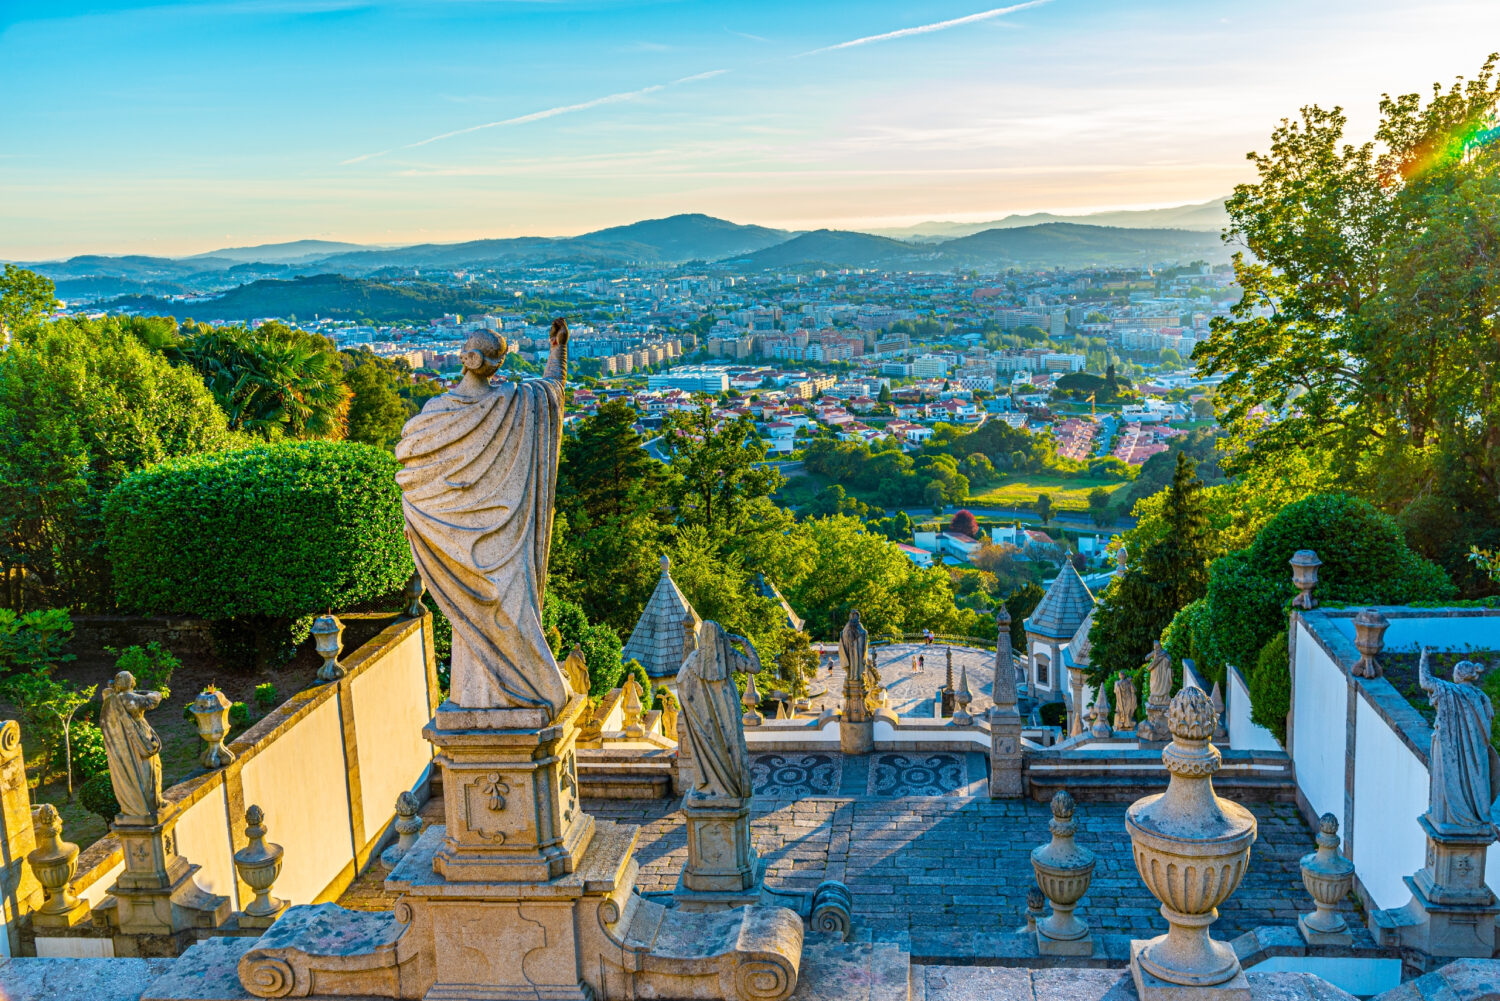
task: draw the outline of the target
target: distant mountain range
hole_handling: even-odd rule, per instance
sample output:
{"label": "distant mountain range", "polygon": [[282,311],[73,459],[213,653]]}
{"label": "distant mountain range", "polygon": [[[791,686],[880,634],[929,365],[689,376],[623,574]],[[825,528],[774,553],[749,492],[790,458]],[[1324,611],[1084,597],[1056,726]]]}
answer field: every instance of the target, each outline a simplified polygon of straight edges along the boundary
{"label": "distant mountain range", "polygon": [[[937,272],[960,268],[981,269],[1111,266],[1140,267],[1167,261],[1228,260],[1228,254],[1215,232],[1195,226],[1223,209],[1216,203],[1117,215],[1184,220],[1178,227],[1105,225],[1015,216],[967,233],[969,224],[931,223],[931,227],[958,226],[952,234],[925,233],[898,240],[889,235],[837,230],[797,232],[734,223],[696,213],[644,221],[567,238],[527,237],[381,248],[314,240],[223,249],[183,258],[90,255],[24,265],[54,279],[65,302],[101,303],[110,308],[154,308],[164,295],[221,293],[209,303],[168,303],[171,312],[230,319],[279,314],[423,318],[445,312],[471,312],[477,304],[435,283],[414,296],[412,283],[387,284],[386,279],[437,270],[567,265],[610,267],[634,265],[665,267],[702,262],[744,271],[814,267],[865,268]],[[363,292],[347,283],[365,279]]]}
{"label": "distant mountain range", "polygon": [[1147,210],[1118,210],[1065,216],[1046,212],[1010,215],[992,221],[968,223],[940,221],[930,221],[906,227],[873,229],[871,233],[895,238],[931,241],[965,236],[991,229],[1007,229],[1055,222],[1125,228],[1169,228],[1220,232],[1230,221],[1224,207],[1225,199],[1217,198],[1202,203]]}

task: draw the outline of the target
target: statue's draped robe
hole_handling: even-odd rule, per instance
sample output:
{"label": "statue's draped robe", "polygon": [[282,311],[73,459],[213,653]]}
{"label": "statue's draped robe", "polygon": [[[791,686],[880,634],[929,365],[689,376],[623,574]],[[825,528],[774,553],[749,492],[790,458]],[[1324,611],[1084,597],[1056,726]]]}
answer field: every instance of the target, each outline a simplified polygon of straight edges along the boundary
{"label": "statue's draped robe", "polygon": [[1430,700],[1437,711],[1436,724],[1430,751],[1430,819],[1437,823],[1473,828],[1493,828],[1492,813],[1497,781],[1496,755],[1489,742],[1494,710],[1486,694],[1474,685],[1431,679]]}
{"label": "statue's draped robe", "polygon": [[677,677],[677,694],[681,709],[679,732],[686,741],[696,772],[693,794],[703,798],[744,799],[753,795],[749,758],[744,735],[739,693],[731,673],[740,659],[723,630],[715,622],[705,622],[701,629],[697,650],[684,662]]}
{"label": "statue's draped robe", "polygon": [[122,815],[136,817],[152,816],[158,812],[162,801],[161,791],[160,738],[141,714],[148,709],[154,708],[162,701],[159,693],[118,692],[112,687],[105,689],[99,716],[112,787]]}
{"label": "statue's draped robe", "polygon": [[1134,722],[1137,706],[1137,694],[1132,680],[1124,674],[1120,674],[1115,683],[1115,694],[1117,714],[1121,719],[1128,719]]}
{"label": "statue's draped robe", "polygon": [[460,708],[547,708],[554,716],[568,701],[567,685],[546,640],[541,613],[548,561],[562,421],[562,386],[557,380],[539,379],[493,386],[475,399],[451,392],[433,399],[405,427],[395,454],[403,466],[396,479],[402,489],[406,531],[419,572],[453,627],[451,698]]}
{"label": "statue's draped robe", "polygon": [[1160,704],[1170,702],[1173,676],[1170,658],[1163,652],[1158,655],[1153,655],[1150,664],[1150,681],[1148,702]]}
{"label": "statue's draped robe", "polygon": [[851,722],[865,722],[868,718],[866,662],[868,634],[861,624],[851,619],[845,626],[840,634],[839,650],[840,666],[846,671],[843,694],[845,699],[844,718]]}

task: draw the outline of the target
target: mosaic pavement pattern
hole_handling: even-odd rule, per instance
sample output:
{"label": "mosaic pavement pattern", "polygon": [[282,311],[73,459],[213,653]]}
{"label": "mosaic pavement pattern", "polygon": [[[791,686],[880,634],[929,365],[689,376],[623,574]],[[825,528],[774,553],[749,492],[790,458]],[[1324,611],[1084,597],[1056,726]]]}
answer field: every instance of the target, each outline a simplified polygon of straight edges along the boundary
{"label": "mosaic pavement pattern", "polygon": [[751,756],[751,771],[756,795],[792,799],[813,796],[835,795],[839,792],[842,773],[843,755],[829,752],[788,752],[784,753],[760,753]]}

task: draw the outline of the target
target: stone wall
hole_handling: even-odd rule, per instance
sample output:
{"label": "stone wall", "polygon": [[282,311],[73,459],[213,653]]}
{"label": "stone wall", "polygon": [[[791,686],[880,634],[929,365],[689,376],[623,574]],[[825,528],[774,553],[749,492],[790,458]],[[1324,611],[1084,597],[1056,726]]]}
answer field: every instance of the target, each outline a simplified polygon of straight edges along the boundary
{"label": "stone wall", "polygon": [[[1429,786],[1428,757],[1433,729],[1386,678],[1357,678],[1349,672],[1360,656],[1353,643],[1353,618],[1359,608],[1294,612],[1291,621],[1292,710],[1288,727],[1288,750],[1295,764],[1298,805],[1310,824],[1326,811],[1340,818],[1345,854],[1356,863],[1357,888],[1370,910],[1400,907],[1411,897],[1403,879],[1426,864],[1426,841],[1417,819],[1428,807]],[[1385,650],[1410,652],[1425,644],[1439,651],[1500,648],[1500,610],[1386,607],[1378,609],[1391,623],[1385,635]],[[1500,845],[1489,846],[1486,870],[1492,890],[1500,884]]]}
{"label": "stone wall", "polygon": [[208,620],[186,617],[98,615],[73,616],[73,638],[69,648],[84,665],[92,666],[95,662],[112,665],[115,659],[105,648],[123,649],[133,645],[145,645],[154,641],[169,649],[185,664],[192,666],[205,666],[216,664],[218,660],[212,625]]}
{"label": "stone wall", "polygon": [[[388,838],[398,792],[414,788],[424,794],[432,759],[431,746],[421,737],[422,726],[433,714],[439,701],[430,615],[397,621],[341,660],[348,673],[343,679],[298,693],[228,745],[237,759],[227,767],[186,780],[165,792],[184,809],[176,829],[180,854],[201,866],[197,879],[205,889],[228,896],[237,909],[250,890],[235,878],[232,853],[246,845],[244,811],[251,803],[266,812],[269,840],[285,847],[284,867],[273,893],[298,905],[336,899]],[[120,845],[111,835],[87,848],[80,856],[75,891],[97,906],[123,867]]]}

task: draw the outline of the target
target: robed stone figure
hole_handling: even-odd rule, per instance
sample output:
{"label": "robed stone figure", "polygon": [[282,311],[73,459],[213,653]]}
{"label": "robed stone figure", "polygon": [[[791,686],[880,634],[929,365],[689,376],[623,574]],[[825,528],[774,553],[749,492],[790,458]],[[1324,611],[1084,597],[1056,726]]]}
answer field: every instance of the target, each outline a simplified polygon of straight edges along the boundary
{"label": "robed stone figure", "polygon": [[553,519],[553,507],[561,439],[568,328],[560,318],[552,323],[550,358],[541,378],[518,383],[489,381],[502,365],[507,348],[504,338],[485,330],[469,336],[462,353],[463,377],[454,389],[429,401],[406,425],[396,450],[406,530],[418,570],[453,629],[450,699],[464,709],[543,708],[552,718],[568,702],[569,688],[548,645],[541,619]]}
{"label": "robed stone figure", "polygon": [[1430,787],[1429,820],[1436,825],[1449,825],[1475,830],[1484,829],[1500,836],[1493,819],[1493,805],[1500,796],[1500,762],[1490,742],[1494,708],[1488,696],[1476,685],[1484,665],[1465,660],[1454,666],[1452,683],[1434,677],[1429,670],[1429,650],[1424,646],[1419,662],[1419,684],[1428,694],[1436,715],[1429,759]]}
{"label": "robed stone figure", "polygon": [[121,670],[104,692],[99,716],[112,788],[123,816],[143,818],[156,816],[162,804],[161,765],[159,756],[162,745],[160,737],[144,718],[144,712],[159,705],[163,697],[160,692],[136,692],[133,674]]}
{"label": "robed stone figure", "polygon": [[1148,704],[1157,705],[1165,705],[1171,703],[1173,674],[1170,656],[1166,653],[1159,640],[1153,642],[1153,647],[1149,661],[1149,689]]}
{"label": "robed stone figure", "polygon": [[714,621],[704,621],[701,626],[696,649],[685,660],[676,678],[677,696],[680,706],[679,732],[686,741],[696,775],[689,795],[698,799],[746,799],[754,794],[749,759],[744,733],[739,691],[733,678],[735,672],[759,673],[759,656],[746,638],[728,633]]}
{"label": "robed stone figure", "polygon": [[860,620],[860,613],[856,610],[851,610],[848,621],[840,634],[839,649],[840,666],[845,672],[845,719],[852,722],[861,722],[868,718],[869,712],[866,702],[866,677],[868,634]]}

